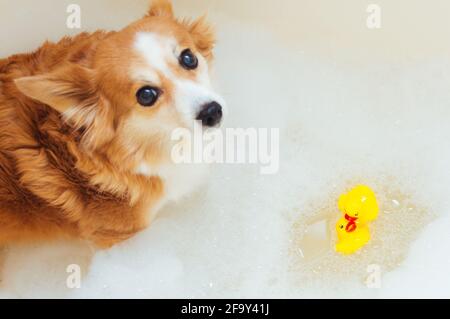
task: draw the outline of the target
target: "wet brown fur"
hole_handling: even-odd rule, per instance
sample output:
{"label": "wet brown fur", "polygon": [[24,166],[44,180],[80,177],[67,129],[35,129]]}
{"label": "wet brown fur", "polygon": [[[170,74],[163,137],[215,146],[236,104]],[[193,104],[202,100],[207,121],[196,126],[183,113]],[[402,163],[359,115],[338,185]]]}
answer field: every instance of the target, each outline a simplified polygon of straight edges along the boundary
{"label": "wet brown fur", "polygon": [[[129,49],[132,34],[139,30],[154,30],[162,32],[173,32],[180,41],[192,46],[209,60],[214,40],[211,32],[203,19],[192,22],[178,21],[173,17],[171,5],[167,0],[154,2],[146,17],[119,32],[106,32],[84,33],[72,38],[67,37],[56,43],[47,42],[34,53],[15,55],[0,61],[0,245],[21,241],[32,241],[60,236],[73,236],[91,241],[100,247],[109,247],[132,236],[147,226],[150,220],[148,212],[164,195],[164,184],[158,176],[147,177],[136,174],[133,169],[140,160],[165,161],[158,147],[158,141],[145,141],[136,134],[130,147],[124,148],[123,122],[135,109],[135,85],[122,70],[129,60],[136,60]],[[80,111],[68,120],[61,114],[75,104]],[[152,116],[149,110],[146,116]]]}

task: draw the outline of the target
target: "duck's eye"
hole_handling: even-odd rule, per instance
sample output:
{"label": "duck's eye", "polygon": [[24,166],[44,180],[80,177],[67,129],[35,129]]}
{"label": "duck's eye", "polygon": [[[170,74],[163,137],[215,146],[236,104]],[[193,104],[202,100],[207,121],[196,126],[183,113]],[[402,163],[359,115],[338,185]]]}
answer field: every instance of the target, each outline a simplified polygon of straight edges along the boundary
{"label": "duck's eye", "polygon": [[160,91],[156,88],[148,86],[145,86],[138,90],[136,94],[136,97],[139,104],[145,107],[150,107],[154,105],[157,101],[159,97],[160,93]]}
{"label": "duck's eye", "polygon": [[198,60],[197,58],[190,49],[185,49],[181,54],[179,59],[180,65],[184,68],[188,70],[193,70],[197,68],[198,66]]}
{"label": "duck's eye", "polygon": [[359,214],[360,213],[355,213],[355,216],[358,216]]}
{"label": "duck's eye", "polygon": [[340,225],[340,229],[343,229],[344,227],[344,225]]}

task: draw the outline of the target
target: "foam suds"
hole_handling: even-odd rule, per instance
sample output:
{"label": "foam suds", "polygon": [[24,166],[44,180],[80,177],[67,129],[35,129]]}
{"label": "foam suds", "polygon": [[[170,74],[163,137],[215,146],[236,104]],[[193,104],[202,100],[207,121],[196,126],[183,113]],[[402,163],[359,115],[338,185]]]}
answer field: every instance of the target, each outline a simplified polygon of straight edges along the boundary
{"label": "foam suds", "polygon": [[23,245],[11,247],[5,251],[5,257],[2,269],[2,279],[0,283],[0,291],[11,295],[15,297],[21,297],[26,296],[30,298],[48,298],[67,295],[71,292],[67,285],[67,279],[70,274],[67,267],[74,264],[80,267],[82,279],[88,271],[90,262],[93,254],[93,250],[83,243],[74,241],[74,242],[42,243],[31,245]]}
{"label": "foam suds", "polygon": [[[89,248],[69,243],[30,247],[11,248],[7,253],[0,293],[2,297],[78,297],[194,298],[335,297],[450,296],[449,255],[445,247],[449,247],[450,207],[450,139],[450,107],[450,66],[446,60],[435,57],[412,64],[389,64],[373,62],[369,67],[355,67],[320,58],[306,48],[299,53],[285,41],[280,42],[260,27],[236,22],[229,18],[216,16],[215,21],[220,30],[215,73],[229,108],[226,127],[280,127],[280,172],[271,176],[260,176],[259,167],[252,165],[216,165],[211,173],[209,184],[187,199],[165,207],[153,225],[138,236],[110,250],[98,252],[91,258]],[[382,207],[380,218],[372,226],[372,241],[357,254],[347,257],[336,255],[333,249],[334,234],[328,230],[332,223],[323,222],[337,215],[336,198],[347,189],[359,183],[370,185],[375,189]],[[69,290],[64,288],[67,264],[80,263],[83,267],[82,289]],[[364,284],[369,264],[381,265],[382,284],[380,289],[370,289]],[[313,226],[304,237],[308,224]],[[297,251],[303,245],[303,257]]]}

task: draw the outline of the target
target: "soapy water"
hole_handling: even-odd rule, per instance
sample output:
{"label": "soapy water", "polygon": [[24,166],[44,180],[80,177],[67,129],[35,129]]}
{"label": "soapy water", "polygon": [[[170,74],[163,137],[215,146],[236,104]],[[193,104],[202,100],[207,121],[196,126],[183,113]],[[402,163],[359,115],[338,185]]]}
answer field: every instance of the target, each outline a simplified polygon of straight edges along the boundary
{"label": "soapy water", "polygon": [[[369,244],[349,257],[334,252],[336,239],[335,224],[343,214],[336,209],[336,201],[330,201],[335,194],[331,194],[324,201],[325,206],[318,211],[300,213],[299,220],[294,224],[292,250],[294,257],[292,271],[296,273],[302,282],[308,281],[326,280],[335,285],[339,285],[357,275],[364,284],[367,280],[372,265],[376,265],[384,272],[391,271],[401,264],[408,252],[410,244],[434,217],[432,213],[424,207],[417,207],[411,197],[389,187],[380,187],[378,199],[380,206],[380,211],[378,219],[370,224],[371,238]],[[311,209],[317,209],[316,205],[311,205]]]}
{"label": "soapy water", "polygon": [[[139,298],[304,297],[450,296],[450,284],[447,273],[450,261],[444,247],[450,243],[446,230],[449,226],[450,149],[449,66],[446,60],[432,59],[417,64],[397,65],[374,64],[364,69],[338,65],[314,56],[294,52],[265,32],[227,20],[220,31],[215,74],[229,107],[228,127],[280,127],[280,171],[277,175],[261,176],[256,165],[215,165],[207,183],[191,197],[165,207],[151,227],[134,238],[107,251],[94,252],[82,243],[59,243],[8,248],[5,254],[0,292],[0,297],[135,297]],[[332,228],[339,213],[335,204],[339,195],[360,182],[375,188],[381,207],[380,218],[371,226],[372,236],[370,243],[355,255],[346,257],[335,254],[333,246],[334,236]],[[378,264],[382,272],[381,289],[370,289],[364,284],[369,264]],[[82,271],[81,289],[68,289],[66,285],[68,264],[79,264]],[[421,279],[426,272],[427,282]]]}

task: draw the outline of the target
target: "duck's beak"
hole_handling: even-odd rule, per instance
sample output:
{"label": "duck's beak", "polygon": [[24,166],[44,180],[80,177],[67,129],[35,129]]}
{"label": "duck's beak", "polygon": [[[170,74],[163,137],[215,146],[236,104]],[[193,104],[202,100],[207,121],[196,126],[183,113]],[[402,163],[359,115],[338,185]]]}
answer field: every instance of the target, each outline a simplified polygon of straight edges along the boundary
{"label": "duck's beak", "polygon": [[357,226],[355,222],[354,221],[350,221],[347,225],[346,228],[346,232],[349,233],[350,233],[356,230]]}
{"label": "duck's beak", "polygon": [[347,214],[345,214],[345,219],[349,221],[350,222],[354,222],[359,219],[357,218],[359,217],[352,217]]}
{"label": "duck's beak", "polygon": [[357,217],[352,217],[347,214],[345,214],[345,218],[348,222],[347,226],[346,227],[346,232],[350,233],[351,232],[355,231],[357,227],[356,223]]}

